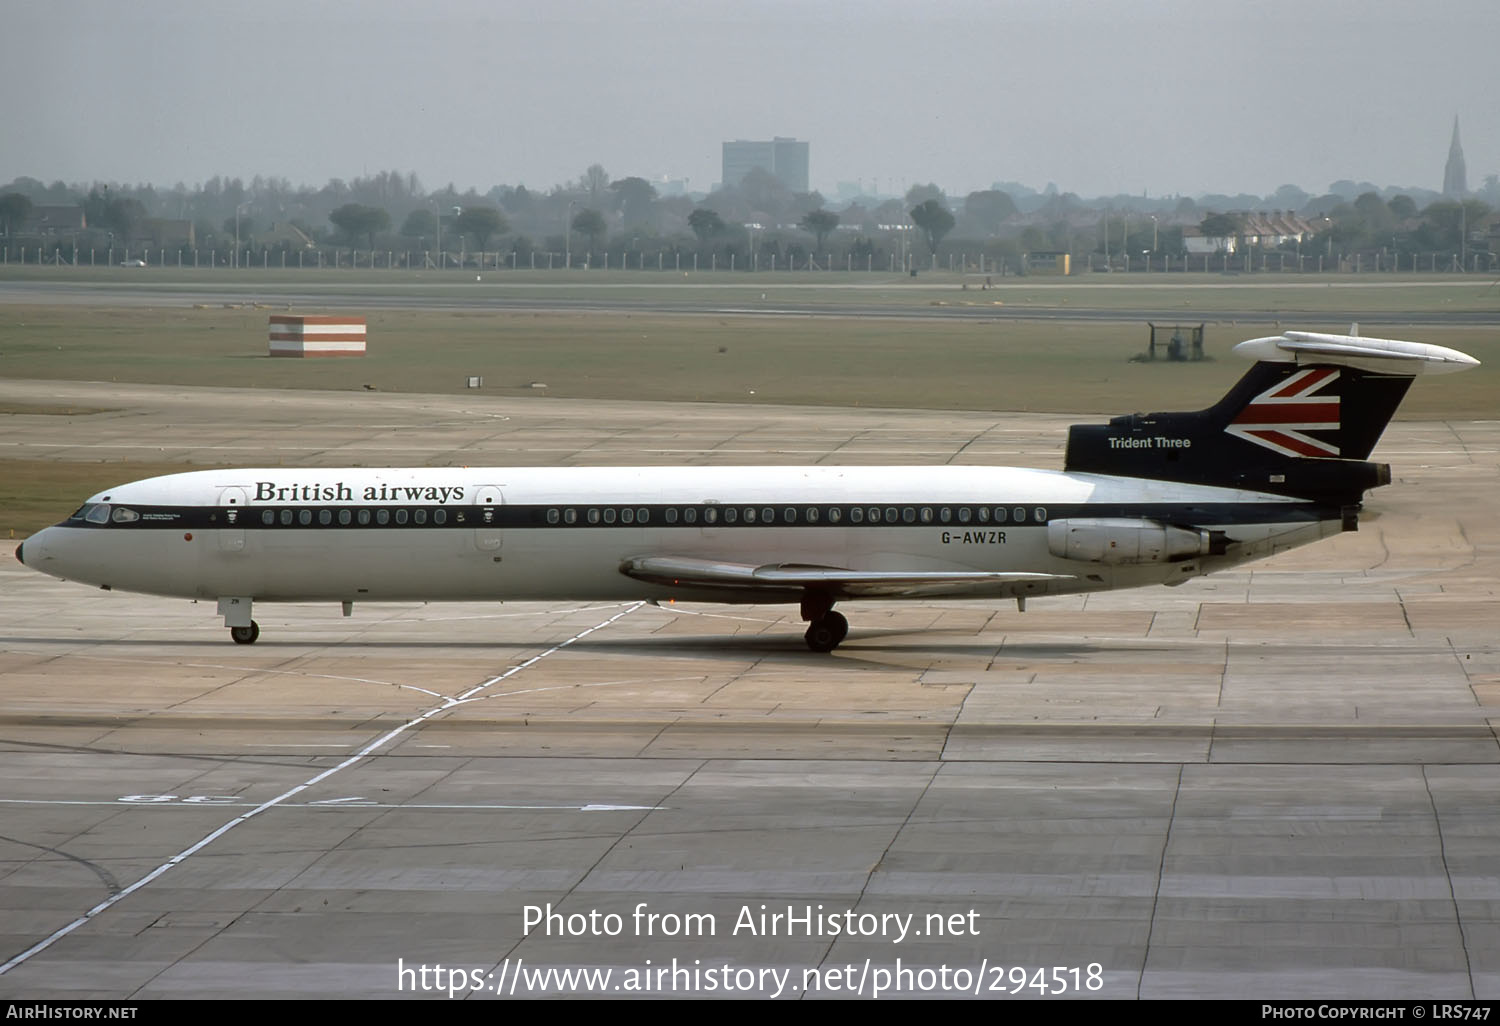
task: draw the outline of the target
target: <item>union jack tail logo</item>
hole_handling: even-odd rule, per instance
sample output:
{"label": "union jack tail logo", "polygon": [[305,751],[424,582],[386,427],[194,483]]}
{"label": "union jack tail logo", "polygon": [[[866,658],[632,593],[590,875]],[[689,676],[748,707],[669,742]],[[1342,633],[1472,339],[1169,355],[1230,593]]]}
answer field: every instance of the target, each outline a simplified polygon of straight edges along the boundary
{"label": "union jack tail logo", "polygon": [[1284,455],[1296,457],[1339,457],[1340,451],[1337,442],[1314,436],[1306,432],[1336,432],[1341,428],[1339,394],[1315,395],[1316,391],[1336,384],[1339,373],[1338,367],[1313,367],[1299,372],[1253,398],[1225,429],[1228,433]]}

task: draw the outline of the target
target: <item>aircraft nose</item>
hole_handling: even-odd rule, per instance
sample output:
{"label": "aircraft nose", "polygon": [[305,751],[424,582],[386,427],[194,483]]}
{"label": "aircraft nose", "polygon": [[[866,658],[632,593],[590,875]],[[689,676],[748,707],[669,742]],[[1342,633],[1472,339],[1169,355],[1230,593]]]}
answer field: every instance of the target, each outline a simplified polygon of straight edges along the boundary
{"label": "aircraft nose", "polygon": [[15,551],[15,555],[18,561],[24,565],[25,562],[23,553],[24,547],[24,541],[22,544],[18,545]]}

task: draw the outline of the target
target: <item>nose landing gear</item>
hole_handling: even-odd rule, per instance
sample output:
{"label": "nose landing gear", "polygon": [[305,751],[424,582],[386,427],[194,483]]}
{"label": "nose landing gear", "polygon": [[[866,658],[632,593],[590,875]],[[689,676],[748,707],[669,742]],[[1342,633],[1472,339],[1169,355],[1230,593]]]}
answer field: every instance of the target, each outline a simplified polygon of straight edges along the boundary
{"label": "nose landing gear", "polygon": [[252,644],[258,639],[260,631],[257,623],[251,618],[253,603],[251,597],[220,597],[218,601],[218,611],[224,618],[224,625],[229,628],[232,640],[238,644]]}
{"label": "nose landing gear", "polygon": [[257,623],[252,620],[248,626],[238,626],[230,628],[231,639],[238,644],[252,644],[258,639],[260,631]]}

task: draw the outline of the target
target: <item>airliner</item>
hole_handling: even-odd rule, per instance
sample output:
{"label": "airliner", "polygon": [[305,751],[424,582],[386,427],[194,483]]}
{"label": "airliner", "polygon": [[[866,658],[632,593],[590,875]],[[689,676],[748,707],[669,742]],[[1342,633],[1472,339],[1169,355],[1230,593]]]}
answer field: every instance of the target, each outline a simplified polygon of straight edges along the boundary
{"label": "airliner", "polygon": [[950,598],[1016,600],[1144,586],[1172,585],[1356,528],[1365,491],[1391,482],[1390,467],[1366,459],[1416,375],[1468,370],[1479,362],[1462,352],[1426,343],[1345,335],[1290,331],[1235,346],[1255,363],[1219,402],[1201,411],[1129,415],[1070,428],[1062,471],[964,466],[889,467],[222,469],[173,474],[121,485],[90,497],[71,517],[26,539],[15,553],[23,564],[62,579],[113,589],[214,602],[235,643],[255,643],[261,631],[251,614],[257,602],[340,602],[346,617],[357,602],[401,600],[629,600],[797,604],[814,652],[830,652],[845,640],[850,624],[833,606],[847,600]]}

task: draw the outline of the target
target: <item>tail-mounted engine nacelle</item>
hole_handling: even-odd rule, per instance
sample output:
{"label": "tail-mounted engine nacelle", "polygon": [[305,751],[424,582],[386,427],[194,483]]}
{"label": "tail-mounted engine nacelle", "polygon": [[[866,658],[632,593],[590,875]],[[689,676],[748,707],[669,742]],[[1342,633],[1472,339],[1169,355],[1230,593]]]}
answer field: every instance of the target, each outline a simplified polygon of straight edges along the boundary
{"label": "tail-mounted engine nacelle", "polygon": [[1052,555],[1065,559],[1115,565],[1133,565],[1169,562],[1225,553],[1228,539],[1223,532],[1168,525],[1151,520],[1119,518],[1069,518],[1049,521],[1047,525],[1048,545]]}

